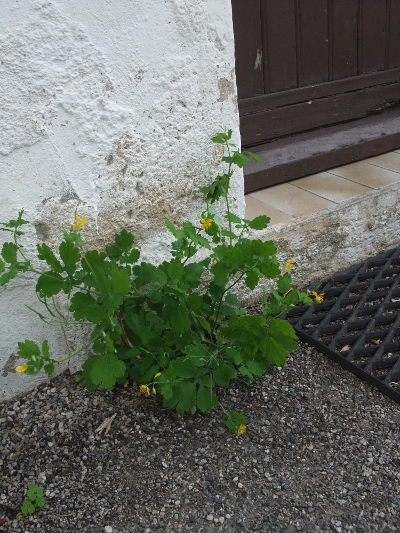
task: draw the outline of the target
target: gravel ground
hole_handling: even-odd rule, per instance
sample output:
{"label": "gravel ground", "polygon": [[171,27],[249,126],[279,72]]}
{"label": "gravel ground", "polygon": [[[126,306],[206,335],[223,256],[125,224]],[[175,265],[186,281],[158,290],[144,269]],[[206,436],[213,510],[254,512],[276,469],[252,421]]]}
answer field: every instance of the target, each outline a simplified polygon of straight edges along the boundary
{"label": "gravel ground", "polygon": [[[248,420],[247,432],[240,436],[231,436],[222,425],[222,414],[181,416],[161,408],[158,398],[141,396],[136,387],[120,386],[114,390],[89,393],[69,376],[61,376],[22,398],[0,405],[0,517],[7,519],[0,531],[17,532],[137,532],[219,531],[292,533],[297,531],[346,532],[380,532],[399,531],[400,497],[400,406],[314,350],[302,344],[282,370],[276,368],[250,388],[239,382],[220,392],[225,406],[245,413]],[[32,481],[42,485],[47,499],[46,507],[29,517],[23,517],[19,510],[28,486]],[[108,435],[100,435],[94,431],[104,420],[116,413]]]}

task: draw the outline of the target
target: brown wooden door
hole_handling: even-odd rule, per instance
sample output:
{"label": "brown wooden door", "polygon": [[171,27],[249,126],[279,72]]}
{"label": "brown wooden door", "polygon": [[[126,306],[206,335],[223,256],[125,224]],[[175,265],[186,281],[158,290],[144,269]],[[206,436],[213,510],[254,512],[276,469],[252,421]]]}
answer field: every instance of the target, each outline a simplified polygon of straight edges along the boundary
{"label": "brown wooden door", "polygon": [[236,55],[236,70],[243,147],[252,147],[284,137],[355,120],[388,110],[400,104],[400,0],[232,0]]}

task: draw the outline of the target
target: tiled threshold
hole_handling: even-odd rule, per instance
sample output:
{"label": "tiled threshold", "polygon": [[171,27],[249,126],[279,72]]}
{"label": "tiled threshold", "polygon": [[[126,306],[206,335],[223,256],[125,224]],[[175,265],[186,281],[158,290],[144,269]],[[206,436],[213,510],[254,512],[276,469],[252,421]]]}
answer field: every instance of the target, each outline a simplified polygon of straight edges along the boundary
{"label": "tiled threshold", "polygon": [[322,211],[353,198],[385,187],[396,182],[400,182],[400,149],[388,153],[312,175],[250,193],[245,196],[246,204],[246,218],[250,219],[264,214],[270,217],[272,225],[297,220],[310,214]]}

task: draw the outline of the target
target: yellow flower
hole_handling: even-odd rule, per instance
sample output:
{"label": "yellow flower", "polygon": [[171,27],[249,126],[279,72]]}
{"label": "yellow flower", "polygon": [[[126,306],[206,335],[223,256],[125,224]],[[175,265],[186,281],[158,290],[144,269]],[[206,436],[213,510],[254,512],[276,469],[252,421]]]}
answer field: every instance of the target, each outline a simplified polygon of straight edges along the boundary
{"label": "yellow flower", "polygon": [[216,265],[217,264],[217,260],[215,258],[213,261],[213,265]]}
{"label": "yellow flower", "polygon": [[140,392],[144,394],[150,395],[150,389],[147,385],[143,384],[141,385],[140,386]]}
{"label": "yellow flower", "polygon": [[239,426],[238,431],[237,430],[238,435],[243,434],[246,430],[246,425],[243,425],[243,424]]}
{"label": "yellow flower", "polygon": [[154,377],[154,379],[160,376],[161,374],[161,372],[158,372]]}
{"label": "yellow flower", "polygon": [[22,365],[16,367],[15,370],[17,373],[21,373],[25,372],[28,368],[28,366],[26,363]]}
{"label": "yellow flower", "polygon": [[290,271],[295,263],[295,260],[292,259],[286,262],[284,272]]}
{"label": "yellow flower", "polygon": [[156,390],[154,386],[153,385],[152,391],[155,396],[156,394]]}
{"label": "yellow flower", "polygon": [[201,228],[202,230],[210,228],[213,222],[213,219],[210,218],[208,219],[201,218],[200,220],[201,224]]}
{"label": "yellow flower", "polygon": [[83,216],[81,219],[75,212],[74,218],[76,222],[71,228],[72,231],[78,231],[85,225],[86,221],[86,216]]}
{"label": "yellow flower", "polygon": [[323,302],[324,293],[318,294],[316,291],[312,291],[312,293],[314,296],[317,303],[319,303]]}

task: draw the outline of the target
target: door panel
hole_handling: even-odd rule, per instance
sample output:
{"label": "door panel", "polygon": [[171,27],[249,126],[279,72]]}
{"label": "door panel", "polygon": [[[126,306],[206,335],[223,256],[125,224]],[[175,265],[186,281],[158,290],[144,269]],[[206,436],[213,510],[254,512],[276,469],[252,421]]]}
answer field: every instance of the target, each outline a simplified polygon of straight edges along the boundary
{"label": "door panel", "polygon": [[359,73],[366,73],[383,70],[385,66],[386,38],[387,6],[387,0],[361,0],[360,5],[361,21],[359,34],[360,38],[359,48],[360,52],[360,56],[359,60],[360,64]]}
{"label": "door panel", "polygon": [[302,87],[316,83],[320,83],[328,81],[329,48],[328,43],[328,27],[327,0],[310,1],[296,0],[298,24],[297,56],[298,58],[298,86]]}
{"label": "door panel", "polygon": [[263,52],[261,27],[260,0],[235,0],[233,12],[233,21],[235,34],[236,50],[236,74],[239,99],[247,98],[255,95],[264,93],[264,71],[262,58]]}
{"label": "door panel", "polygon": [[285,90],[297,87],[296,31],[295,12],[295,6],[293,0],[266,0],[261,6],[262,10],[261,14],[263,26],[263,48],[265,52],[264,56],[265,90],[266,93]]}
{"label": "door panel", "polygon": [[389,45],[388,64],[388,68],[393,68],[400,67],[400,0],[391,0],[389,6],[390,11],[389,14]]}
{"label": "door panel", "polygon": [[329,35],[331,58],[330,79],[335,80],[345,79],[352,76],[356,76],[358,72],[357,59],[357,43],[358,13],[358,0],[337,0],[330,4],[331,11],[330,16],[330,37]]}
{"label": "door panel", "polygon": [[354,120],[384,111],[400,104],[400,0],[232,0],[236,56],[236,67],[243,147],[251,147],[283,137]]}

